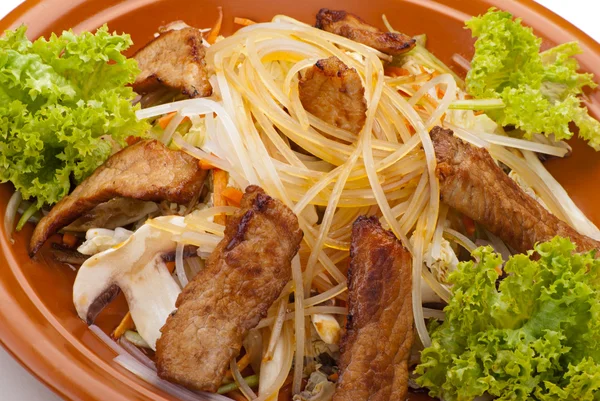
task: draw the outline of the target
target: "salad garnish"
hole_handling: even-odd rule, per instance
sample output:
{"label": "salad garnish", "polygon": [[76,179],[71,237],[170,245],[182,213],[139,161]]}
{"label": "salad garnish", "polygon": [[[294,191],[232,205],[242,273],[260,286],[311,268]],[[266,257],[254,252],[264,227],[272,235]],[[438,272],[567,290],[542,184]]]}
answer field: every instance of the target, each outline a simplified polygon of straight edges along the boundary
{"label": "salad garnish", "polygon": [[512,256],[501,270],[504,260],[489,246],[477,248],[472,254],[476,261],[462,262],[449,278],[453,295],[444,311],[445,319],[441,325],[435,322],[430,325],[432,345],[422,352],[420,365],[416,369],[418,384],[428,388],[432,396],[440,397],[446,401],[474,399],[485,394],[501,400],[596,400],[600,386],[600,287],[600,260],[595,257],[596,251],[575,254],[575,245],[568,239],[556,237],[550,241],[536,245],[535,250]]}
{"label": "salad garnish", "polygon": [[138,73],[137,62],[121,54],[133,43],[128,35],[111,34],[105,25],[94,34],[87,32],[77,35],[67,30],[59,36],[52,34],[48,40],[41,38],[33,42],[27,39],[25,25],[13,31],[7,31],[0,39],[0,181],[13,183],[24,199],[34,198],[35,209],[54,204],[70,192],[73,186],[87,177],[111,155],[114,146],[121,147],[129,135],[144,136],[148,123],[135,117],[136,107],[131,104],[136,95],[128,84],[132,83]]}
{"label": "salad garnish", "polygon": [[579,128],[579,136],[586,140],[596,150],[600,150],[600,123],[589,115],[587,109],[582,103],[583,88],[594,88],[598,85],[593,80],[593,73],[578,73],[579,65],[574,56],[582,52],[578,42],[568,42],[541,52],[542,39],[536,36],[531,28],[524,26],[519,18],[513,18],[512,14],[492,8],[484,15],[473,18],[465,23],[476,39],[475,51],[466,80],[467,89],[470,95],[478,99],[498,98],[504,102],[505,107],[486,111],[489,116],[502,126],[513,126],[521,131],[524,138],[531,138],[534,133],[542,133],[548,136],[553,135],[555,140],[570,139],[574,134],[569,128],[569,124],[572,120]]}

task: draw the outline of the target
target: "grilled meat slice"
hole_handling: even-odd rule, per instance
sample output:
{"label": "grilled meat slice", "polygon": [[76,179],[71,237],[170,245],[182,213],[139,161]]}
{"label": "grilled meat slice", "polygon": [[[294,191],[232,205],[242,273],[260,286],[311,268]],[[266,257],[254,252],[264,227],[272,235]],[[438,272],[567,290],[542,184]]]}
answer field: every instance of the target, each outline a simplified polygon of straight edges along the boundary
{"label": "grilled meat slice", "polygon": [[319,60],[313,67],[309,68],[299,82],[299,96],[304,108],[310,113],[330,124],[356,134],[360,132],[365,123],[367,107],[364,95],[364,88],[358,74],[354,68],[349,68],[335,56],[325,59]]}
{"label": "grilled meat slice", "polygon": [[240,210],[228,220],[224,238],[210,256],[205,267],[185,288],[177,300],[177,311],[169,317],[162,329],[162,335],[158,341],[156,353],[158,373],[160,377],[193,389],[215,392],[221,383],[231,358],[238,355],[244,338],[249,330],[257,325],[291,277],[291,261],[298,251],[302,237],[297,218],[289,208],[267,195],[258,186],[249,186],[243,198]]}
{"label": "grilled meat slice", "polygon": [[204,58],[205,54],[205,49],[202,42],[202,35],[200,31],[194,28],[190,27],[176,30],[170,30],[161,34],[136,53],[133,57],[138,61],[141,72],[136,79],[133,85],[134,90],[140,94],[144,94],[163,87],[177,90],[191,98],[210,96],[212,92],[212,88],[208,80]]}
{"label": "grilled meat slice", "polygon": [[436,173],[440,181],[442,201],[474,220],[496,235],[518,252],[524,252],[533,249],[535,243],[549,240],[557,235],[569,238],[578,245],[578,250],[583,251],[600,248],[600,243],[578,232],[549,212],[538,202],[522,190],[495,162],[485,149],[475,147],[453,136],[453,132],[435,126],[430,133],[434,146],[438,164]]}
{"label": "grilled meat slice", "polygon": [[413,331],[411,264],[411,256],[394,234],[383,229],[375,217],[363,217],[358,218],[353,225],[350,254],[351,260],[348,275],[348,317],[346,329],[341,342],[340,375],[333,401],[405,401],[408,389],[409,359],[414,336]]}
{"label": "grilled meat slice", "polygon": [[177,150],[170,150],[157,140],[144,140],[125,148],[112,156],[89,177],[76,187],[72,193],[64,198],[53,207],[48,215],[42,218],[36,227],[30,243],[30,252],[32,257],[50,236],[96,206],[113,198],[122,197],[150,201],[160,201],[164,200],[184,204],[194,200],[201,190],[206,176],[206,171],[200,168],[195,158]]}
{"label": "grilled meat slice", "polygon": [[401,33],[383,32],[376,28],[368,24],[359,17],[353,14],[342,10],[337,11],[324,8],[318,12],[316,19],[316,27],[325,30],[363,44],[390,55],[398,55],[406,52],[410,50],[416,45],[416,41],[409,36]]}

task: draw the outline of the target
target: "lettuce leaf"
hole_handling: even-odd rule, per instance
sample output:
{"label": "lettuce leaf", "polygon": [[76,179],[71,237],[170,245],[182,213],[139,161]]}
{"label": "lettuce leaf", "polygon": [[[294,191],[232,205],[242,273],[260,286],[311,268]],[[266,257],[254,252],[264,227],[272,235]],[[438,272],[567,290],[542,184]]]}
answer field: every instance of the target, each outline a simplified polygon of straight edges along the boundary
{"label": "lettuce leaf", "polygon": [[129,135],[144,136],[148,126],[146,122],[137,120],[132,102],[135,95],[129,84],[134,80],[139,71],[135,60],[128,59],[121,53],[133,43],[128,35],[111,34],[105,25],[94,34],[88,32],[77,35],[67,30],[60,36],[53,34],[48,40],[41,38],[33,42],[27,39],[25,25],[13,31],[6,31],[4,37],[0,38],[0,181],[13,183],[16,189],[21,191],[24,199],[35,198],[38,207],[54,204],[69,193],[73,182],[78,183],[89,175],[110,156],[114,141],[122,146]]}
{"label": "lettuce leaf", "polygon": [[541,39],[535,36],[531,28],[523,26],[520,19],[513,19],[512,14],[491,8],[485,15],[473,18],[465,23],[477,39],[475,43],[475,52],[466,81],[468,93],[477,98],[496,98],[504,100],[505,108],[487,111],[488,115],[503,126],[515,126],[523,131],[525,137],[529,138],[534,133],[554,134],[557,140],[570,138],[573,134],[568,127],[571,120],[579,127],[579,135],[587,141],[595,150],[600,150],[600,123],[589,116],[587,108],[583,106],[580,97],[585,87],[597,87],[592,74],[578,73],[579,66],[574,56],[582,52],[577,42],[566,43],[540,53]]}
{"label": "lettuce leaf", "polygon": [[449,278],[453,286],[453,295],[445,310],[446,318],[442,324],[430,327],[432,345],[422,352],[420,365],[416,367],[417,382],[430,390],[430,395],[449,401],[457,400],[464,401],[487,394],[501,400],[600,400],[600,291],[600,261],[594,257],[595,252],[575,253],[575,246],[567,239],[557,237],[550,241],[536,245],[537,260],[532,251],[525,255],[515,255],[505,264],[506,277],[497,285],[502,258],[489,247],[482,247],[472,252],[476,262],[463,262]]}

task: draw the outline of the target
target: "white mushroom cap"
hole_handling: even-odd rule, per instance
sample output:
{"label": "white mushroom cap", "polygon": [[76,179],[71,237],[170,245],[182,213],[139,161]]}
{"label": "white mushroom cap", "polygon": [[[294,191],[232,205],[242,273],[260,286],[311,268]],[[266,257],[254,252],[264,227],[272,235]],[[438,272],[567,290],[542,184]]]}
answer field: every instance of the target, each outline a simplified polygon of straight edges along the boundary
{"label": "white mushroom cap", "polygon": [[[73,288],[73,300],[79,317],[91,325],[98,313],[122,290],[127,300],[132,318],[141,337],[154,349],[157,340],[161,335],[160,330],[171,313],[176,309],[175,304],[181,289],[172,276],[162,258],[163,254],[174,251],[176,246],[171,233],[145,224],[121,244],[92,256],[80,267]],[[184,222],[183,217],[173,216],[166,216],[155,219],[182,226]]]}

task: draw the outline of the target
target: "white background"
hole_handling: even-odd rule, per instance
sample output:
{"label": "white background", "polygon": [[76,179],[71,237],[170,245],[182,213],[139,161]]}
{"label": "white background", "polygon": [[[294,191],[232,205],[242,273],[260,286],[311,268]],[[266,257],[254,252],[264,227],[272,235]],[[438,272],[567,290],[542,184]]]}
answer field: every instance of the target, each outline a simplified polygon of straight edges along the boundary
{"label": "white background", "polygon": [[[10,401],[58,401],[61,399],[36,380],[7,354],[4,350],[0,348],[0,399]],[[600,42],[600,27],[597,16],[600,5],[594,0],[537,0],[540,3],[574,24],[596,40]],[[23,1],[20,0],[0,0],[0,19]]]}

